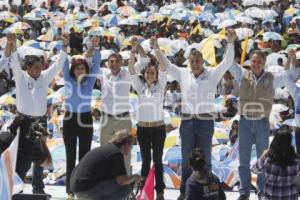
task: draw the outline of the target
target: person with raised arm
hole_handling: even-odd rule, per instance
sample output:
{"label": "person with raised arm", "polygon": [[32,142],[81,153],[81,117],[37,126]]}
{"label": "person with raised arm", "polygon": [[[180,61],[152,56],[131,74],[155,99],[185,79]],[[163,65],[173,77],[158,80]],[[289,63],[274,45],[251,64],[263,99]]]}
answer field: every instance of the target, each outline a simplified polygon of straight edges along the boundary
{"label": "person with raised arm", "polygon": [[[167,80],[166,67],[163,65],[159,65],[156,60],[151,59],[149,64],[142,69],[141,73],[137,73],[134,67],[137,50],[137,43],[136,38],[133,38],[132,43],[133,47],[131,53],[128,69],[131,76],[133,88],[137,91],[138,99],[139,104],[136,117],[138,122],[137,127],[137,138],[140,146],[142,159],[142,166],[141,175],[146,178],[150,169],[151,161],[151,152],[153,152],[152,157],[154,162],[156,183],[155,187],[157,200],[164,200],[164,191],[165,185],[163,179],[163,168],[162,159],[165,137],[166,139],[166,132],[164,120],[163,102],[164,98],[164,93]],[[154,50],[160,47],[158,47],[156,38],[152,37],[150,40],[150,45]]]}
{"label": "person with raised arm", "polygon": [[[10,129],[13,134],[16,134],[18,128],[20,128],[19,146],[17,158],[16,171],[22,180],[24,181],[27,173],[31,166],[32,162],[34,163],[33,178],[32,182],[33,188],[33,193],[45,194],[44,190],[43,175],[43,169],[40,165],[45,158],[45,152],[42,147],[42,143],[46,136],[42,136],[39,140],[30,135],[30,129],[33,123],[37,122],[42,126],[44,130],[47,128],[47,98],[48,86],[55,76],[62,68],[64,61],[67,57],[66,53],[67,49],[63,48],[59,55],[58,59],[46,70],[42,71],[42,63],[39,56],[33,55],[27,55],[25,58],[25,71],[22,70],[20,60],[16,46],[16,35],[10,32],[7,36],[7,42],[5,50],[5,56],[1,59],[6,59],[9,57],[10,66],[14,74],[16,86],[16,101],[17,113]],[[63,39],[63,45],[68,44],[69,38],[67,34],[64,34]]]}
{"label": "person with raised arm", "polygon": [[182,200],[185,199],[185,185],[187,178],[191,175],[191,170],[188,163],[188,156],[192,149],[196,148],[200,148],[202,149],[207,160],[207,167],[211,170],[211,158],[212,138],[214,131],[214,121],[215,115],[214,104],[217,85],[234,60],[234,44],[233,44],[237,37],[234,30],[228,29],[227,32],[227,49],[222,62],[214,68],[204,66],[204,60],[202,54],[197,49],[192,49],[189,56],[189,68],[180,68],[170,62],[159,49],[155,50],[156,57],[161,65],[167,66],[168,74],[172,76],[175,80],[179,82],[181,90],[181,95],[182,119],[179,131],[180,132],[182,151],[182,175],[180,193],[178,200]]}
{"label": "person with raised arm", "polygon": [[66,98],[65,100],[66,106],[66,111],[63,122],[63,136],[66,152],[66,191],[70,197],[74,196],[73,192],[70,189],[70,178],[73,168],[74,170],[76,159],[76,155],[77,139],[79,139],[79,160],[81,160],[86,153],[91,149],[91,145],[93,134],[93,122],[91,110],[91,103],[92,91],[100,68],[101,58],[99,47],[100,38],[96,36],[91,39],[92,46],[86,53],[87,57],[93,55],[92,65],[90,69],[86,57],[80,56],[74,56],[70,65],[68,59],[65,60],[63,70],[65,85]]}

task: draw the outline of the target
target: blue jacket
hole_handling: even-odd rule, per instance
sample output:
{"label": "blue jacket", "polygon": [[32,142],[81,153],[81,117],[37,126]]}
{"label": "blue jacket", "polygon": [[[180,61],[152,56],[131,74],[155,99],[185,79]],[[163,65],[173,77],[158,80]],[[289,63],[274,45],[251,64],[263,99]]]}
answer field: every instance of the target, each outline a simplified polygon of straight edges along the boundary
{"label": "blue jacket", "polygon": [[96,79],[96,77],[100,69],[101,56],[99,50],[95,50],[91,69],[90,68],[90,73],[79,83],[71,76],[69,68],[69,62],[66,58],[63,69],[65,85],[65,106],[67,111],[77,113],[91,112],[91,102],[92,92]]}

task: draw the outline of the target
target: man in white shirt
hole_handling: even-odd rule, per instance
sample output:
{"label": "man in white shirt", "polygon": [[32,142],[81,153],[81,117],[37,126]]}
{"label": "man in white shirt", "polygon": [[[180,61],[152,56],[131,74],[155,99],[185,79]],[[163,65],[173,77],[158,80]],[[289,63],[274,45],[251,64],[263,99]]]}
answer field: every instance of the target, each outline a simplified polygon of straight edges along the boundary
{"label": "man in white shirt", "polygon": [[[172,64],[164,58],[158,59],[161,63],[167,63],[168,69],[168,73],[180,84],[181,92],[182,119],[180,127],[180,132],[182,147],[182,175],[180,193],[181,193],[177,200],[181,200],[185,199],[185,183],[191,172],[188,162],[188,156],[192,149],[199,147],[203,150],[209,167],[211,168],[211,156],[212,138],[214,131],[214,103],[217,84],[231,65],[234,59],[234,47],[233,43],[236,38],[235,32],[232,30],[227,30],[228,40],[227,50],[223,60],[216,68],[211,68],[203,67],[204,61],[201,53],[196,50],[192,50],[189,56],[189,68],[180,68]],[[159,58],[159,54],[155,57]],[[159,50],[154,53],[159,53]]]}
{"label": "man in white shirt", "polygon": [[10,65],[14,74],[16,85],[16,104],[18,112],[11,127],[11,130],[14,134],[19,126],[20,128],[19,149],[17,159],[16,171],[23,181],[27,173],[31,166],[31,163],[34,162],[33,183],[35,180],[38,184],[33,184],[33,193],[44,193],[43,189],[44,185],[42,181],[42,176],[43,168],[37,162],[41,162],[44,157],[44,153],[41,147],[41,141],[44,136],[39,140],[35,139],[29,135],[32,124],[37,122],[46,129],[47,96],[48,87],[53,78],[61,69],[66,58],[67,54],[64,52],[69,41],[66,35],[63,41],[63,49],[57,61],[51,67],[44,71],[42,71],[42,64],[40,59],[38,56],[30,55],[25,59],[25,63],[26,71],[23,71],[21,67],[18,54],[16,50],[16,38],[15,34],[8,34],[5,52],[6,59],[10,56]]}
{"label": "man in white shirt", "polygon": [[[101,115],[100,144],[103,145],[109,142],[111,138],[117,131],[122,129],[126,129],[130,131],[132,127],[131,120],[129,113],[130,106],[129,101],[129,95],[131,84],[131,80],[130,75],[127,69],[122,67],[122,57],[119,53],[114,53],[109,56],[108,61],[108,68],[101,68],[98,77],[101,82],[101,92],[102,90],[101,98],[101,102],[100,109],[102,113]],[[148,61],[143,50],[140,48],[138,49],[142,56],[139,64],[134,67],[140,68],[140,64],[141,65],[145,66]],[[125,158],[125,164],[128,175],[130,172],[130,155]]]}

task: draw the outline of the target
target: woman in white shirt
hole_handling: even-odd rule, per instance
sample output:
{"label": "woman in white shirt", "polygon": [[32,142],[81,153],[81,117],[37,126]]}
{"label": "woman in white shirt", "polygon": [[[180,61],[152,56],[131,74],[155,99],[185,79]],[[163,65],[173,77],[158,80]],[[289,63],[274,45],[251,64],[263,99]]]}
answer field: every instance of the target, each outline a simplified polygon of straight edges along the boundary
{"label": "woman in white shirt", "polygon": [[[163,170],[162,159],[164,143],[166,135],[164,120],[163,118],[164,114],[163,110],[164,90],[167,82],[167,78],[165,66],[160,65],[158,70],[158,62],[152,58],[149,64],[142,70],[140,74],[137,74],[134,68],[137,45],[136,38],[132,39],[132,51],[129,63],[129,72],[132,78],[132,83],[135,90],[137,91],[139,104],[136,117],[138,121],[137,130],[137,136],[141,151],[142,161],[142,167],[141,176],[147,177],[150,168],[151,160],[151,148],[153,153],[153,160],[155,168],[155,176],[156,184],[155,188],[157,196],[157,200],[164,200],[164,191],[165,185],[163,181]],[[154,38],[151,38],[150,43],[152,48],[158,49],[158,45]]]}

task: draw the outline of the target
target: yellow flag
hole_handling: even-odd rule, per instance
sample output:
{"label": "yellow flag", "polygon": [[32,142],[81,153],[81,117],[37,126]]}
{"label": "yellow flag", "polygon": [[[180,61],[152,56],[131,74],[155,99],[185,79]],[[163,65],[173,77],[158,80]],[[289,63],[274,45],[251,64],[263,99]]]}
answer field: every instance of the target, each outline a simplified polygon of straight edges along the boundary
{"label": "yellow flag", "polygon": [[242,42],[242,53],[240,62],[241,66],[245,61],[245,60],[247,53],[248,44],[249,40],[249,36],[246,37],[244,42]]}
{"label": "yellow flag", "polygon": [[224,39],[226,39],[226,31],[224,27],[218,34],[218,38],[220,41]]}
{"label": "yellow flag", "polygon": [[171,19],[169,15],[167,18],[168,19],[166,25],[168,28],[171,22]]}
{"label": "yellow flag", "polygon": [[261,31],[256,34],[254,38],[258,37],[258,36],[263,34],[264,32],[263,28]]}
{"label": "yellow flag", "polygon": [[211,36],[207,38],[204,40],[202,45],[200,51],[202,54],[204,59],[209,62],[209,64],[213,67],[217,66],[216,65],[216,60],[214,44],[214,37],[212,34]]}
{"label": "yellow flag", "polygon": [[203,31],[201,26],[199,23],[195,28],[190,31],[190,35],[195,34],[198,32],[198,34],[202,34]]}

